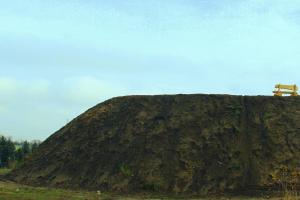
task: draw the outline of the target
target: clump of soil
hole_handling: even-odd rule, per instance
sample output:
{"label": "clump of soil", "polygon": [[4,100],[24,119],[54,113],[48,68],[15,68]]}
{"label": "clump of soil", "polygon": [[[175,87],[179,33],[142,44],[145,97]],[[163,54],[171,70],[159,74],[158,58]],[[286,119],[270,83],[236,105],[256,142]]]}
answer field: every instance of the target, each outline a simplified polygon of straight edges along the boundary
{"label": "clump of soil", "polygon": [[127,192],[149,191],[200,194],[211,192],[239,191],[251,188],[267,188],[276,185],[275,173],[283,166],[296,171],[300,165],[300,97],[233,96],[227,95],[159,95],[157,96],[130,96],[113,98],[92,108],[81,115],[43,142],[35,153],[20,167],[12,172],[9,177],[18,182],[34,185],[41,185],[71,188],[79,188]]}

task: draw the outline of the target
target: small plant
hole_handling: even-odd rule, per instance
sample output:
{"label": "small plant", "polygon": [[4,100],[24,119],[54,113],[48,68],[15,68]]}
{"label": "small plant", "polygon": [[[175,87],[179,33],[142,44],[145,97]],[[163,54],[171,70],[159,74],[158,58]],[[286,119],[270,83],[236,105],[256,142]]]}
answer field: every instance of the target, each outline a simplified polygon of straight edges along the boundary
{"label": "small plant", "polygon": [[3,175],[4,175],[8,174],[11,170],[12,169],[6,168],[0,168],[0,176]]}
{"label": "small plant", "polygon": [[299,169],[290,169],[286,166],[281,166],[273,175],[272,173],[272,178],[276,185],[278,185],[281,190],[283,193],[283,200],[294,200],[299,199],[297,188],[298,185],[300,181],[300,173]]}
{"label": "small plant", "polygon": [[120,171],[123,175],[128,177],[131,176],[132,176],[132,172],[128,166],[124,164],[123,163],[120,167]]}
{"label": "small plant", "polygon": [[161,185],[159,183],[151,182],[152,183],[147,183],[144,185],[144,189],[148,191],[155,192],[159,192],[161,188]]}

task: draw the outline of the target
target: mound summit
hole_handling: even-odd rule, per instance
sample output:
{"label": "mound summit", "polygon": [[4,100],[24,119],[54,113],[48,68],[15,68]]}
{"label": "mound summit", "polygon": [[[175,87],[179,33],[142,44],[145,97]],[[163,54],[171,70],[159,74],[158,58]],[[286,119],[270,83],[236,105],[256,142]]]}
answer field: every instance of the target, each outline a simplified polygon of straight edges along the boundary
{"label": "mound summit", "polygon": [[37,151],[20,166],[9,175],[10,179],[26,184],[73,188],[96,189],[110,191],[129,192],[152,191],[183,193],[197,193],[239,191],[251,188],[267,188],[275,185],[274,176],[283,165],[289,169],[298,170],[300,166],[300,97],[292,97],[210,95],[196,94],[191,95],[126,96],[110,99],[90,109],[72,121],[41,144]]}

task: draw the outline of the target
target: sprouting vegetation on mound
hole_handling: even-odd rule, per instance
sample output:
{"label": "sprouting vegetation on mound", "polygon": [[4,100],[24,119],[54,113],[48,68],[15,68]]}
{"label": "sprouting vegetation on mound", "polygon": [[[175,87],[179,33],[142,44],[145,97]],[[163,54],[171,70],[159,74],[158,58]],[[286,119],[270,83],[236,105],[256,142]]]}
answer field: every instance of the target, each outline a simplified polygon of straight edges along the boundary
{"label": "sprouting vegetation on mound", "polygon": [[[278,173],[283,166],[290,170],[298,172],[300,164],[300,97],[233,96],[227,95],[162,95],[160,96],[131,96],[115,98],[104,102],[90,109],[75,119],[50,137],[26,160],[22,166],[12,171],[8,177],[15,181],[32,185],[41,185],[68,188],[82,188],[95,190],[125,192],[139,192],[144,191],[181,194],[200,194],[225,193],[260,190],[270,190],[278,188]],[[300,180],[296,179],[293,187],[299,187]]]}

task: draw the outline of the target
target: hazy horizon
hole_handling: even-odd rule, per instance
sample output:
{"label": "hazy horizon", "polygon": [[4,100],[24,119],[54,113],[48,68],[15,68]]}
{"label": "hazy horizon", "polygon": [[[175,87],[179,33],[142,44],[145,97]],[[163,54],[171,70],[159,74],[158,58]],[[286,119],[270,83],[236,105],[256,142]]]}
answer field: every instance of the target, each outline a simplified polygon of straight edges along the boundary
{"label": "hazy horizon", "polygon": [[11,136],[15,139],[36,139],[43,140],[81,113],[91,107],[111,97],[140,94],[162,94],[195,93],[249,95],[271,95],[275,83],[300,84],[299,50],[300,42],[300,1],[260,0],[225,1],[193,0],[167,0],[163,1],[155,0],[144,1],[132,0],[118,0],[114,1],[90,0],[86,1],[78,0],[71,1],[63,0],[33,0],[23,1],[19,0],[1,1],[0,10],[0,133]]}

